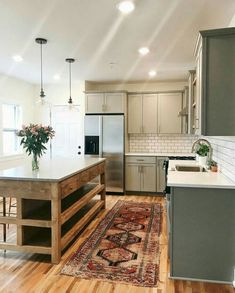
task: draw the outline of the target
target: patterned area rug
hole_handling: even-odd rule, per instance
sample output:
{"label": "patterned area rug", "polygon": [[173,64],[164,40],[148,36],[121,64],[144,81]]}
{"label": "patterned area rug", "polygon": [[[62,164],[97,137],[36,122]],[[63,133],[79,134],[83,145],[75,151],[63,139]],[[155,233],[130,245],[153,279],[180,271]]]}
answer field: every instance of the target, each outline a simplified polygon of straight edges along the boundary
{"label": "patterned area rug", "polygon": [[156,203],[138,203],[130,201],[118,201],[114,207],[112,208],[90,236],[80,247],[77,251],[63,268],[61,272],[63,274],[89,279],[95,278],[107,281],[113,281],[147,287],[156,287],[159,275],[159,237],[161,230],[161,205]]}

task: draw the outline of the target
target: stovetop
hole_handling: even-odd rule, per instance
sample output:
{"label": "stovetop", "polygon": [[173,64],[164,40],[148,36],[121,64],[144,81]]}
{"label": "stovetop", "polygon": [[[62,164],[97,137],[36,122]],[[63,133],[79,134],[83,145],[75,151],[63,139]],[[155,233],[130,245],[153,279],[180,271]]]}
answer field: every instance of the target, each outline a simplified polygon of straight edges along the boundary
{"label": "stovetop", "polygon": [[169,156],[168,159],[171,160],[195,160],[196,159],[195,156]]}

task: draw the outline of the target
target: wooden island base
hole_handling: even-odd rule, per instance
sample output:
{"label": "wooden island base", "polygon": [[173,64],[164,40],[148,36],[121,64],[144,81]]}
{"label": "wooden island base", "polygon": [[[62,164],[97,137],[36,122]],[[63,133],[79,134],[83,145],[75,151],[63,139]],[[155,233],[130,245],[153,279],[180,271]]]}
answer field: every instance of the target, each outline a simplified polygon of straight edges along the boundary
{"label": "wooden island base", "polygon": [[[9,250],[15,250],[24,252],[46,254],[50,254],[52,263],[59,264],[61,257],[61,253],[87,224],[100,210],[105,208],[105,161],[101,159],[98,163],[79,171],[63,180],[54,181],[50,180],[27,180],[11,179],[0,178],[0,195],[4,197],[12,197],[16,198],[17,209],[16,210],[16,217],[6,216],[0,216],[0,223],[16,225],[16,243],[10,243],[0,242],[0,249]],[[93,184],[89,183],[93,179],[98,176],[100,177],[99,184]],[[100,195],[98,200],[96,195]]]}

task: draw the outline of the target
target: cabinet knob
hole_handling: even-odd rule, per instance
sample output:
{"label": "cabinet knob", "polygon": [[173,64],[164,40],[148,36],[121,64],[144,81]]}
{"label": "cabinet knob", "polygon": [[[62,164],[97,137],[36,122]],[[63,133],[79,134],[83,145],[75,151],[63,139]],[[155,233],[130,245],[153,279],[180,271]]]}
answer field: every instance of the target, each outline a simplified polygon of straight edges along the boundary
{"label": "cabinet knob", "polygon": [[81,152],[79,150],[78,155],[81,155]]}

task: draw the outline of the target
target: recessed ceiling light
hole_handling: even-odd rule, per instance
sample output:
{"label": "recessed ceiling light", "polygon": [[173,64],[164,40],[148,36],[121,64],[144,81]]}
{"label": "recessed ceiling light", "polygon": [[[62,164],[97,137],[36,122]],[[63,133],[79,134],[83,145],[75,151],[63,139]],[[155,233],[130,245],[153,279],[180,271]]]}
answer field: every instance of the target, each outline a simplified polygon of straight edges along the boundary
{"label": "recessed ceiling light", "polygon": [[131,1],[124,1],[120,2],[117,6],[117,7],[123,14],[127,14],[131,12],[135,9],[135,6],[133,2]]}
{"label": "recessed ceiling light", "polygon": [[150,71],[148,72],[150,73],[148,73],[150,77],[152,77],[156,76],[156,71],[152,70]]}
{"label": "recessed ceiling light", "polygon": [[143,47],[139,49],[138,51],[142,56],[143,54],[143,56],[148,54],[149,52],[149,48],[147,47]]}
{"label": "recessed ceiling light", "polygon": [[12,59],[16,62],[22,62],[23,60],[22,56],[18,55],[14,55],[13,57],[12,55]]}
{"label": "recessed ceiling light", "polygon": [[60,75],[58,74],[56,74],[53,76],[54,80],[60,80]]}

